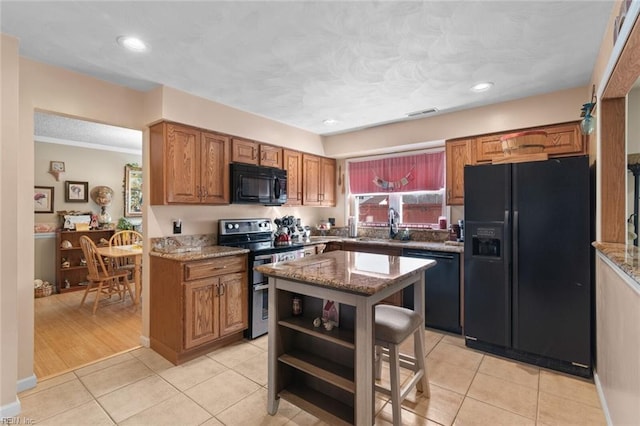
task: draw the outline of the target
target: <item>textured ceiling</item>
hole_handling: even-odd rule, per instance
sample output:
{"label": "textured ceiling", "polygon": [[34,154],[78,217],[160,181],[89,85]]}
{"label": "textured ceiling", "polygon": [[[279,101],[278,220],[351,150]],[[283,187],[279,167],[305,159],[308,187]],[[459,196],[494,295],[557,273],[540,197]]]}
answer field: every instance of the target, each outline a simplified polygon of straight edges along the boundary
{"label": "textured ceiling", "polygon": [[[588,84],[614,1],[382,1],[281,1],[189,2],[115,1],[109,2],[81,1],[1,1],[2,32],[20,38],[20,55],[140,90],[165,85],[319,134],[331,134],[405,119],[408,113],[437,107],[439,114]],[[116,44],[117,35],[138,35],[151,45],[151,51],[139,55],[125,51]],[[495,83],[493,90],[482,93],[471,93],[470,86],[486,79]],[[331,128],[322,123],[328,117],[339,121]]]}
{"label": "textured ceiling", "polygon": [[142,140],[143,136],[141,131],[123,128],[104,124],[91,122],[42,112],[34,112],[34,139],[39,142],[65,144],[95,149],[106,150],[104,149],[142,155]]}

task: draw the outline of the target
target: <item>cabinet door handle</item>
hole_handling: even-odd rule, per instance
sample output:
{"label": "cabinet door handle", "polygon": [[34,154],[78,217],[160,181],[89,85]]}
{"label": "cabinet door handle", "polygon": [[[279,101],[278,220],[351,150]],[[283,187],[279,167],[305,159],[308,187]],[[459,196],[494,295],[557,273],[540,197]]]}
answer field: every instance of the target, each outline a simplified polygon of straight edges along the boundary
{"label": "cabinet door handle", "polygon": [[219,295],[222,296],[224,295],[225,291],[225,284],[223,283],[219,285]]}
{"label": "cabinet door handle", "polygon": [[252,159],[256,159],[257,158],[256,153],[256,148],[252,148]]}
{"label": "cabinet door handle", "polygon": [[301,200],[302,198],[302,194],[301,192],[297,192],[297,200]]}

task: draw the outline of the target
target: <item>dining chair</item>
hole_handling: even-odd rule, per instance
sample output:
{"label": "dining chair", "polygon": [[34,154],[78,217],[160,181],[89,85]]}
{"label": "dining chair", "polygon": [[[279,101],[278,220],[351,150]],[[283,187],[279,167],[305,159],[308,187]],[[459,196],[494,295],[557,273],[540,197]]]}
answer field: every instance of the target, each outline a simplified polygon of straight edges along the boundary
{"label": "dining chair", "polygon": [[88,236],[80,236],[80,245],[87,263],[88,273],[87,277],[88,283],[80,305],[82,308],[89,292],[95,292],[96,296],[93,306],[93,314],[95,315],[100,298],[104,295],[110,297],[115,294],[119,295],[123,302],[127,291],[132,301],[135,301],[128,278],[129,272],[125,270],[111,270],[106,266],[102,257],[97,252],[97,248],[94,242]]}
{"label": "dining chair", "polygon": [[[141,233],[131,230],[122,230],[113,234],[109,240],[109,246],[117,246],[138,244],[142,244],[143,237]],[[125,269],[132,273],[133,271],[135,262],[133,257],[120,257],[122,258],[112,259],[112,266],[116,269]]]}

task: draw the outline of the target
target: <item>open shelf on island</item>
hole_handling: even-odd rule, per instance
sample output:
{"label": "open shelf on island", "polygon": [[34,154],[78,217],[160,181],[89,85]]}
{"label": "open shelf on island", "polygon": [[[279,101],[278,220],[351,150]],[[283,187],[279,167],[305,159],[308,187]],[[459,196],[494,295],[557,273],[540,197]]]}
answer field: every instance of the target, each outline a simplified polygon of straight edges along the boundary
{"label": "open shelf on island", "polygon": [[341,401],[303,385],[293,385],[279,393],[280,397],[315,416],[333,425],[351,425],[355,424],[354,413],[353,407],[345,404]]}
{"label": "open shelf on island", "polygon": [[279,356],[278,360],[295,368],[351,393],[355,393],[354,372],[353,368],[349,368],[334,362],[330,360],[302,350],[294,350]]}
{"label": "open shelf on island", "polygon": [[341,346],[350,349],[355,349],[354,338],[354,334],[353,330],[338,327],[334,328],[330,331],[325,330],[323,327],[313,327],[313,320],[306,317],[291,317],[278,321],[279,325],[292,329]]}

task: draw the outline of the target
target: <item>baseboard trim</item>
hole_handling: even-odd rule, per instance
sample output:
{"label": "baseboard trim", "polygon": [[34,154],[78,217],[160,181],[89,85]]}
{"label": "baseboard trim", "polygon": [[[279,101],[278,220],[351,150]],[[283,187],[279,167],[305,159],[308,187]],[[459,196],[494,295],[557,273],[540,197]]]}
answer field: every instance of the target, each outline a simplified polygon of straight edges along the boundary
{"label": "baseboard trim", "polygon": [[37,383],[37,379],[34,373],[32,375],[26,378],[18,380],[17,385],[17,392],[19,393],[32,388],[36,387]]}
{"label": "baseboard trim", "polygon": [[140,344],[145,347],[148,348],[150,347],[150,338],[147,336],[141,335],[139,339]]}
{"label": "baseboard trim", "polygon": [[21,405],[19,400],[16,395],[16,401],[2,406],[0,406],[0,419],[11,418],[17,416],[21,411]]}
{"label": "baseboard trim", "polygon": [[614,424],[611,418],[610,414],[602,386],[596,369],[594,368],[593,374],[597,392],[598,394],[607,425],[612,426]]}

